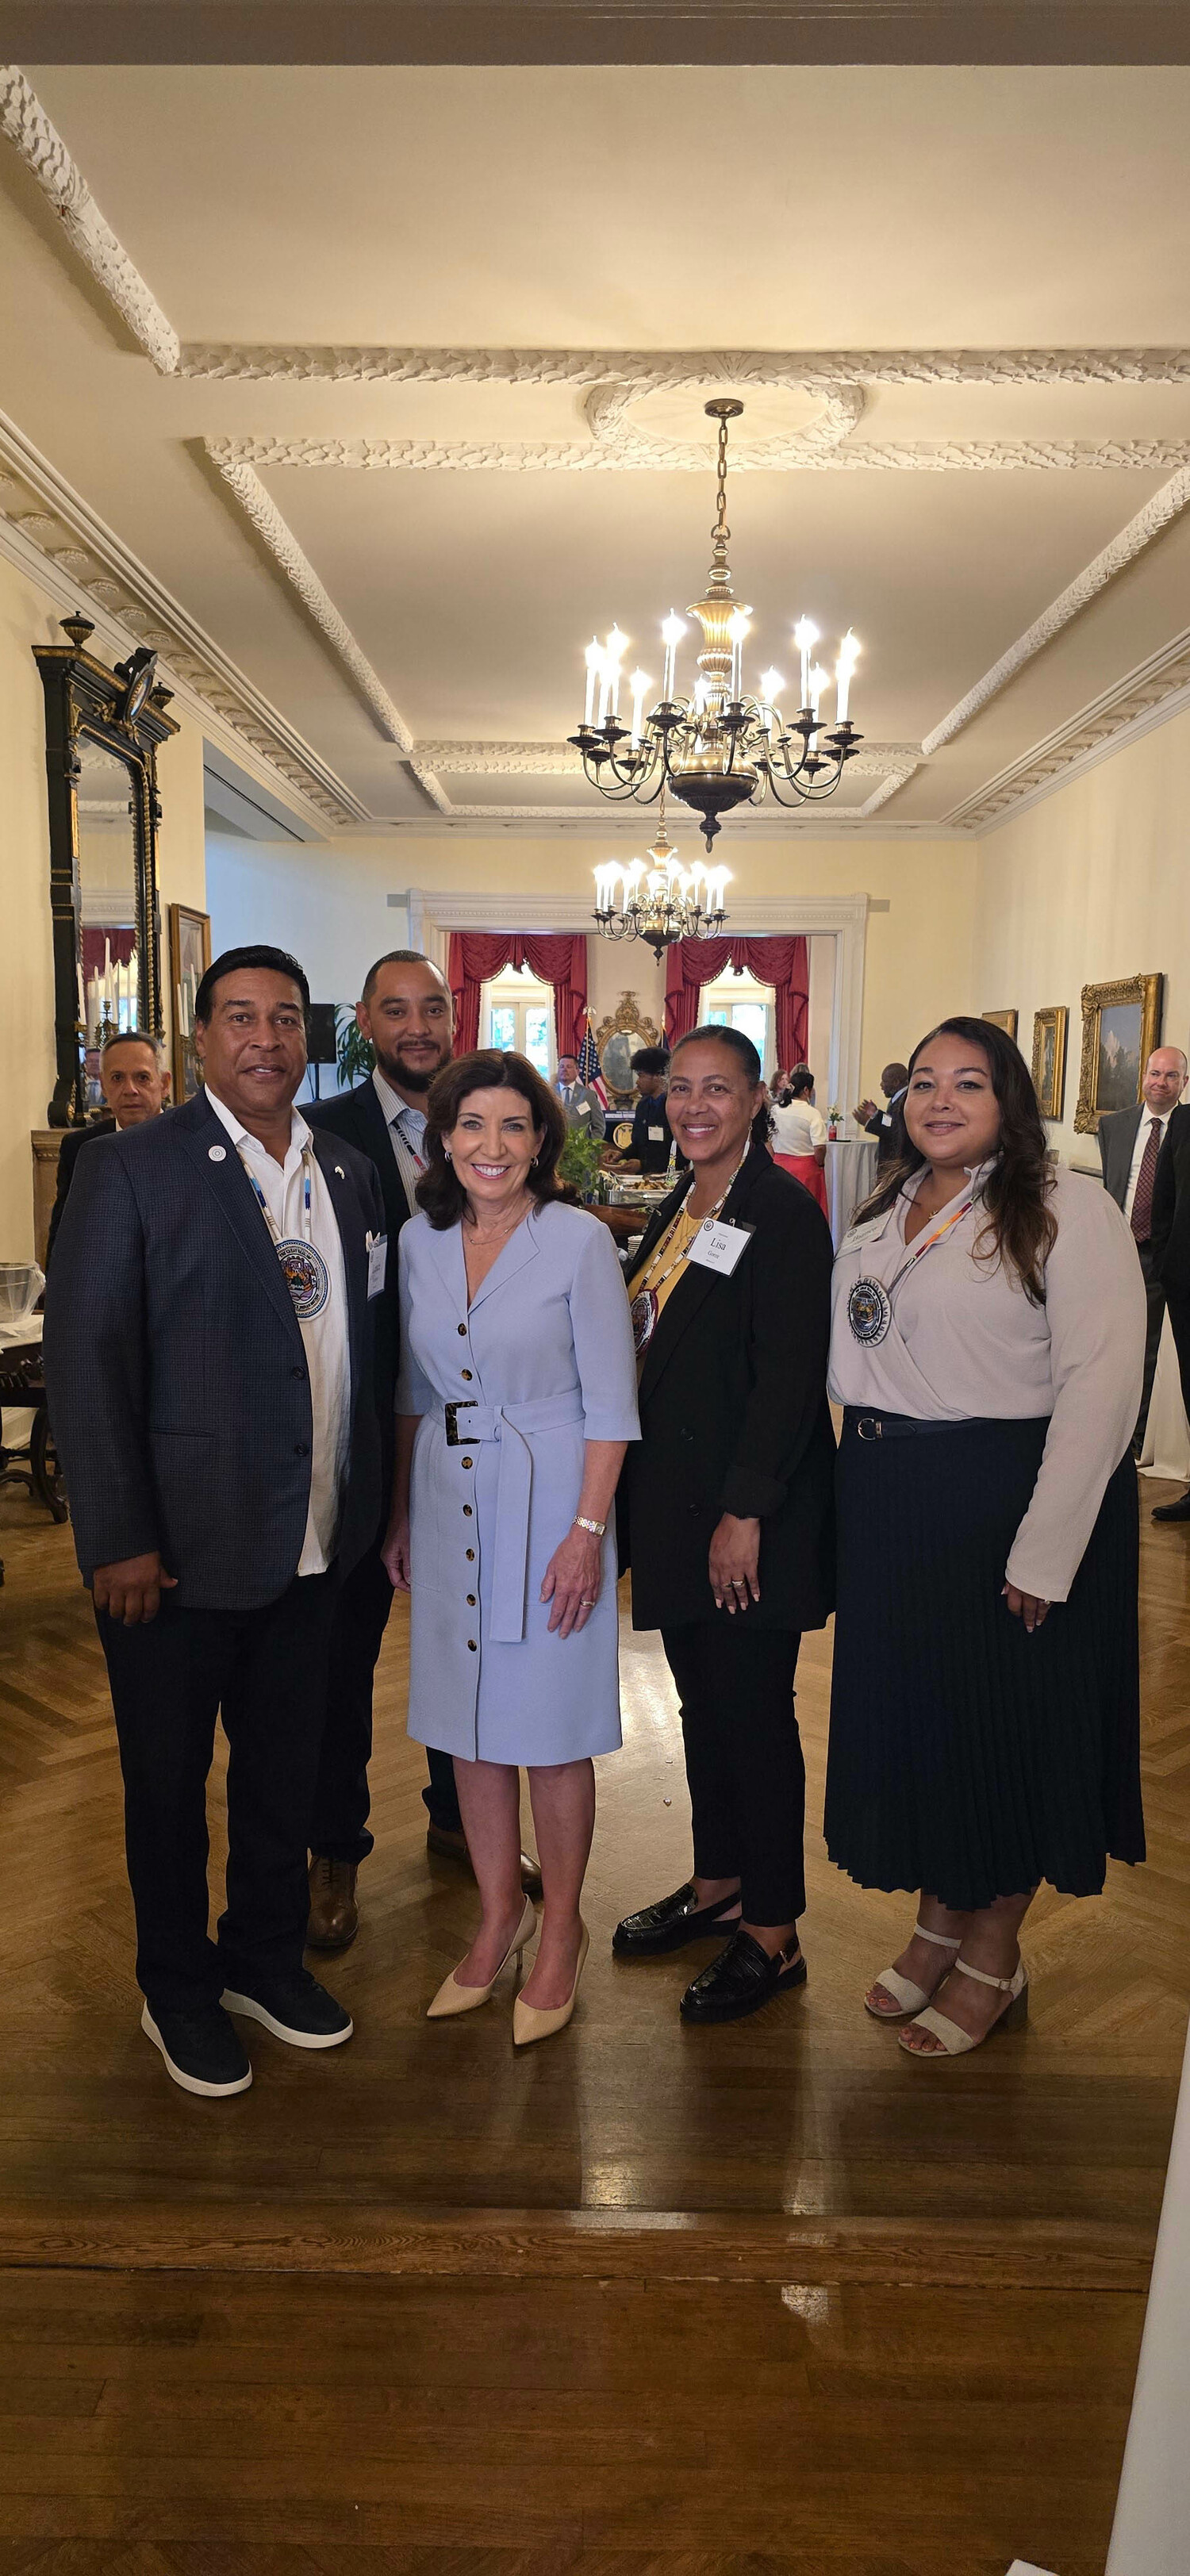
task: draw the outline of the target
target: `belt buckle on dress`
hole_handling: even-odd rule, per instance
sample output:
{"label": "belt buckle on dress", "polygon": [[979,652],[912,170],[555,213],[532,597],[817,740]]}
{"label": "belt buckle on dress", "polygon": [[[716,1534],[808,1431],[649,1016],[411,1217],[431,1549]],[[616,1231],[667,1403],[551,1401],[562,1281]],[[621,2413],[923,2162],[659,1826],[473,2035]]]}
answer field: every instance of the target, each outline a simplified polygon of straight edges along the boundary
{"label": "belt buckle on dress", "polygon": [[446,1445],[453,1447],[463,1445],[466,1434],[460,1433],[457,1422],[458,1411],[462,1409],[475,1409],[477,1399],[450,1400],[444,1403]]}
{"label": "belt buckle on dress", "polygon": [[860,1416],[857,1425],[857,1436],[864,1441],[874,1441],[883,1438],[883,1426],[878,1417],[872,1415]]}

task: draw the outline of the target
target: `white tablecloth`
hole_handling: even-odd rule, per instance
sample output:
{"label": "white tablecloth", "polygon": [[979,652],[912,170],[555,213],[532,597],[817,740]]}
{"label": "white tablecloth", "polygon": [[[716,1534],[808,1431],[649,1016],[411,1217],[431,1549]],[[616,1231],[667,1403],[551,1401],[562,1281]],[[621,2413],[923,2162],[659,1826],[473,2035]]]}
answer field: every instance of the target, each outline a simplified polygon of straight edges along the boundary
{"label": "white tablecloth", "polygon": [[873,1189],[876,1175],[877,1138],[862,1136],[856,1139],[828,1141],[826,1166],[832,1235],[836,1251],[848,1228],[854,1209]]}
{"label": "white tablecloth", "polygon": [[1141,1473],[1190,1485],[1190,1432],[1182,1399],[1179,1371],[1168,1313],[1164,1319],[1142,1455],[1139,1464]]}

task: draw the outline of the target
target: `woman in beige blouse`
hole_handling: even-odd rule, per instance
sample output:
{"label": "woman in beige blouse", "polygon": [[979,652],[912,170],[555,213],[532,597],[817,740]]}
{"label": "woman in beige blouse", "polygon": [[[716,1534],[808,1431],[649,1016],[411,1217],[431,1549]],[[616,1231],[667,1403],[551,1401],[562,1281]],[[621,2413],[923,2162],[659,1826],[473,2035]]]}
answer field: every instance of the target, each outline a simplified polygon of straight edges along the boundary
{"label": "woman in beige blouse", "polygon": [[839,1461],[840,1568],[825,1825],[831,1856],[862,1885],[920,1891],[914,1933],[865,1998],[876,2018],[907,2022],[900,2045],[916,2057],[962,2054],[1028,2008],[1019,1927],[1042,1880],[1076,1897],[1102,1890],[1107,1856],[1134,1863],[1145,1858],[1139,1775],[1136,1483],[1129,1450],[1142,1373],[1146,1300],[1133,1245],[1121,1212],[1093,1179],[1050,1167],[1029,1071],[1014,1043],[990,1023],[954,1017],[916,1048],[904,1105],[908,1152],[883,1177],[841,1246],[833,1286],[831,1393],[846,1409]]}

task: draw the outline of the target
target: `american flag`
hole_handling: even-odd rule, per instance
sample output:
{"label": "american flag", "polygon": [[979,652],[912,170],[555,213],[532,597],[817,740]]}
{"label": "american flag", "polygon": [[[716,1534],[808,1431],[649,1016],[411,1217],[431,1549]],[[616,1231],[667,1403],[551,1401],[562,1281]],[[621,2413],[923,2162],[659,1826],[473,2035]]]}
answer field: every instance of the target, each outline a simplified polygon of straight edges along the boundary
{"label": "american flag", "polygon": [[603,1110],[608,1108],[608,1095],[602,1073],[599,1055],[593,1032],[591,1015],[588,1010],[585,1030],[576,1058],[580,1080],[594,1092]]}

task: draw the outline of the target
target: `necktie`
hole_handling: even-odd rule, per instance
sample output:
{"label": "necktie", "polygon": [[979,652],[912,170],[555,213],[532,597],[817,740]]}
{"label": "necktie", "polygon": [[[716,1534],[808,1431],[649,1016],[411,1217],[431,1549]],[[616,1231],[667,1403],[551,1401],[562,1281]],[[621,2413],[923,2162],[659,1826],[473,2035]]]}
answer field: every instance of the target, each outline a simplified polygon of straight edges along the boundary
{"label": "necktie", "polygon": [[1150,1122],[1150,1131],[1139,1170],[1130,1222],[1133,1234],[1138,1243],[1147,1243],[1151,1236],[1153,1193],[1156,1170],[1161,1141],[1162,1129],[1160,1118],[1153,1117]]}

